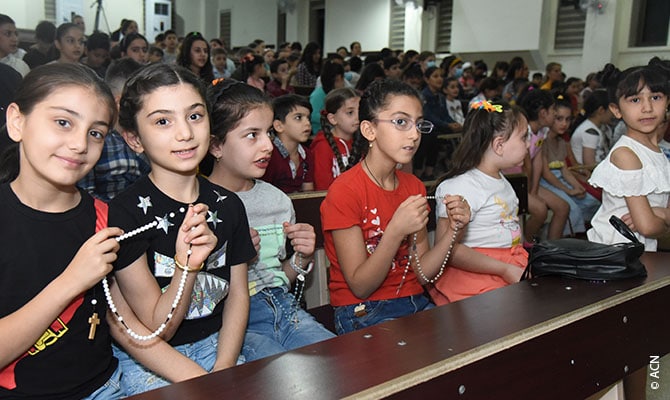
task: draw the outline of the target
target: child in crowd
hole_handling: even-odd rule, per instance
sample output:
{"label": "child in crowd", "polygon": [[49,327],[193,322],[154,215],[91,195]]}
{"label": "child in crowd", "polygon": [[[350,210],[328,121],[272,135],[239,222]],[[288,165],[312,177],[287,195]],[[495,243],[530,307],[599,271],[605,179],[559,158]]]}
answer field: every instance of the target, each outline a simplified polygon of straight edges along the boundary
{"label": "child in crowd", "polygon": [[272,97],[279,97],[283,95],[295,93],[295,89],[291,86],[290,82],[296,71],[294,68],[290,68],[289,62],[284,59],[279,59],[273,61],[270,65],[271,80],[267,83],[266,88],[267,93]]}
{"label": "child in crowd", "polygon": [[[471,208],[472,220],[464,230],[459,245],[454,247],[452,261],[442,277],[430,289],[431,296],[437,305],[456,301],[517,282],[527,264],[528,255],[523,246],[521,228],[518,215],[518,199],[511,185],[502,174],[502,170],[522,165],[528,152],[528,123],[521,109],[514,106],[484,102],[471,110],[466,118],[463,137],[453,159],[453,165],[437,188],[435,197],[439,199],[450,193],[459,193],[465,197]],[[448,239],[451,235],[442,226],[448,224],[453,215],[438,201],[436,240]]]}
{"label": "child in crowd", "polygon": [[218,47],[211,50],[211,61],[213,68],[214,79],[225,78],[229,78],[232,72],[227,69],[227,54],[226,50],[222,47]]}
{"label": "child in crowd", "polygon": [[112,353],[109,327],[102,317],[96,330],[90,321],[105,314],[105,303],[100,280],[110,272],[119,246],[113,238],[124,233],[120,228],[107,228],[95,233],[96,215],[93,198],[76,188],[75,183],[92,168],[101,152],[104,138],[115,120],[116,110],[112,94],[92,70],[81,65],[57,63],[36,68],[26,76],[7,112],[7,130],[13,141],[13,165],[4,164],[1,172],[0,197],[1,238],[6,246],[0,257],[0,398],[94,398],[117,399],[123,395],[119,387],[121,371]]}
{"label": "child in crowd", "polygon": [[419,176],[421,180],[429,181],[435,179],[434,170],[438,160],[439,146],[437,135],[451,133],[461,128],[460,125],[451,118],[446,107],[446,101],[441,92],[443,81],[443,72],[439,67],[431,66],[426,69],[424,73],[425,86],[421,93],[423,100],[423,113],[425,118],[434,124],[434,128],[430,135],[422,138],[413,160],[413,171],[415,175]]}
{"label": "child in crowd", "polygon": [[318,133],[312,142],[310,148],[314,162],[313,166],[314,172],[314,190],[327,190],[335,179],[352,165],[351,151],[354,135],[358,128],[359,103],[360,97],[352,88],[341,88],[332,91],[326,96],[325,107],[321,115],[321,123],[323,130]]}
{"label": "child in crowd", "polygon": [[665,122],[666,112],[670,90],[666,76],[653,67],[644,67],[632,68],[620,73],[610,65],[603,79],[610,95],[610,109],[616,117],[624,120],[628,128],[626,135],[621,137],[604,160],[594,170],[589,182],[593,185],[603,188],[603,204],[592,220],[593,228],[588,231],[589,240],[604,243],[617,243],[623,239],[608,222],[609,215],[615,215],[621,218],[635,231],[638,238],[645,246],[645,251],[656,251],[657,244],[655,237],[667,232],[670,221],[670,210],[667,205],[670,195],[670,164],[658,146],[657,128]]}
{"label": "child in crowd", "polygon": [[308,100],[302,96],[287,94],[273,100],[274,119],[272,129],[275,134],[272,139],[274,146],[268,166],[262,178],[266,182],[270,183],[286,193],[314,190],[314,175],[312,151],[302,146],[309,138],[311,134],[311,125],[310,120],[311,106]]}
{"label": "child in crowd", "polygon": [[178,37],[175,31],[171,29],[164,31],[165,39],[165,46],[164,51],[163,62],[170,64],[175,64],[177,59],[178,53]]}
{"label": "child in crowd", "polygon": [[148,56],[148,63],[158,63],[163,62],[164,51],[159,47],[157,46],[151,46],[149,47]]}
{"label": "child in crowd", "polygon": [[398,80],[401,78],[402,70],[400,66],[400,60],[396,57],[386,57],[383,61],[383,66],[385,75],[387,79],[394,79]]}
{"label": "child in crowd", "polygon": [[525,110],[528,122],[529,150],[522,168],[510,168],[504,173],[525,173],[528,178],[529,188],[528,199],[529,217],[526,221],[524,234],[526,241],[532,243],[547,219],[548,209],[552,210],[553,214],[549,223],[547,234],[547,239],[557,239],[561,237],[569,214],[569,205],[559,197],[542,187],[539,183],[545,162],[541,149],[549,128],[553,123],[555,115],[554,97],[547,90],[540,90],[531,84],[519,98],[519,105]]}
{"label": "child in crowd", "polygon": [[312,132],[316,134],[321,130],[322,110],[324,109],[326,96],[333,90],[345,87],[344,80],[344,69],[342,65],[338,63],[330,61],[324,62],[324,64],[320,78],[322,85],[315,88],[310,95],[310,102],[312,106],[311,122],[312,124]]}
{"label": "child in crowd", "polygon": [[563,82],[562,67],[561,63],[551,62],[546,65],[546,70],[545,68],[546,74],[545,79],[539,89],[546,90],[551,90],[554,84],[558,82]]}
{"label": "child in crowd", "polygon": [[[305,275],[312,270],[315,239],[314,229],[310,224],[295,223],[295,213],[290,199],[276,187],[259,179],[264,175],[273,147],[269,136],[273,121],[273,111],[268,98],[259,90],[243,83],[230,80],[216,84],[212,89],[212,129],[213,139],[210,151],[217,161],[209,178],[214,182],[235,192],[243,200],[249,221],[260,247],[258,258],[251,262],[248,273],[250,301],[249,319],[243,347],[243,355],[247,361],[258,359],[330,338],[334,335],[314,320],[312,316],[300,307],[301,296],[304,289]],[[295,294],[288,292],[292,286]]]}
{"label": "child in crowd", "polygon": [[103,79],[109,62],[110,38],[106,33],[100,32],[95,32],[86,39],[86,56],[81,62],[92,69]]}
{"label": "child in crowd", "polygon": [[442,91],[446,99],[446,105],[448,113],[452,120],[460,126],[454,131],[460,131],[465,120],[462,103],[458,98],[460,90],[457,78],[453,77],[448,77],[443,80],[443,84]]}
{"label": "child in crowd", "polygon": [[[234,194],[198,175],[198,164],[209,150],[210,128],[205,85],[191,72],[181,67],[159,63],[147,66],[131,77],[125,85],[120,104],[120,123],[127,143],[135,152],[144,152],[151,163],[151,174],[140,179],[110,202],[109,223],[131,233],[124,239],[115,264],[115,284],[111,288],[113,333],[118,345],[113,348],[123,368],[122,384],[127,394],[131,395],[199,375],[237,365],[248,314],[247,270],[245,262],[255,256],[243,205]],[[153,332],[148,336],[126,331],[127,317],[134,314]],[[177,228],[182,220],[200,224],[187,235],[188,225]],[[120,290],[129,306],[123,306],[116,295]],[[158,349],[167,341],[170,345],[167,352]]]}
{"label": "child in crowd", "polygon": [[201,78],[205,84],[209,84],[214,78],[212,66],[209,54],[209,45],[206,39],[198,32],[191,32],[186,36],[179,49],[179,54],[175,63],[186,68]]}
{"label": "child in crowd", "polygon": [[[609,63],[603,70],[602,81],[609,95],[609,108],[616,118],[623,119],[629,130],[616,142],[609,153],[593,171],[588,183],[602,188],[603,204],[592,219],[592,227],[587,233],[588,239],[595,242],[613,244],[626,240],[609,224],[609,216],[614,215],[620,217],[635,233],[637,237],[645,246],[645,251],[657,251],[657,238],[667,232],[670,225],[670,163],[658,146],[658,128],[665,122],[670,92],[668,77],[663,71],[654,66],[634,67],[621,72]],[[624,390],[626,398],[645,398],[647,368],[640,368],[624,378]],[[596,90],[587,100],[596,94]]]}
{"label": "child in crowd", "polygon": [[555,117],[542,147],[544,162],[540,184],[544,188],[556,194],[570,205],[569,219],[563,231],[564,236],[571,236],[586,232],[586,222],[590,221],[600,205],[600,201],[586,191],[579,181],[568,167],[566,160],[568,156],[568,144],[563,137],[569,129],[572,119],[572,104],[564,95],[558,94],[556,98],[555,107]]}
{"label": "child in crowd", "polygon": [[265,82],[263,78],[266,76],[263,57],[256,54],[249,54],[241,59],[241,68],[243,72],[242,81],[264,92],[265,90]]}
{"label": "child in crowd", "polygon": [[422,101],[418,92],[410,86],[394,79],[373,82],[360,100],[360,127],[357,133],[357,154],[366,154],[364,159],[333,182],[320,208],[327,256],[331,262],[329,286],[332,304],[335,308],[335,324],[338,335],[432,308],[433,304],[424,294],[423,283],[433,282],[443,273],[457,231],[470,221],[469,207],[460,195],[445,196],[442,200],[448,210],[450,220],[441,240],[436,241],[434,249],[430,249],[426,227],[429,211],[425,186],[415,176],[398,170],[397,165],[410,163],[422,137],[433,129],[432,123],[423,119]]}
{"label": "child in crowd", "polygon": [[[141,177],[147,175],[150,171],[150,165],[144,154],[138,154],[130,148],[121,135],[121,128],[117,122],[105,137],[101,156],[93,168],[77,185],[95,197],[105,201],[109,201]],[[131,75],[143,67],[132,58],[123,58],[113,63],[108,69],[105,81],[111,90],[118,108],[124,84]]]}
{"label": "child in crowd", "polygon": [[606,90],[596,90],[588,97],[583,106],[583,114],[580,115],[575,122],[575,129],[570,140],[570,143],[576,162],[590,170],[594,168],[596,164],[604,159],[612,146],[612,131],[609,125],[613,117],[612,112],[609,107],[610,101]]}
{"label": "child in crowd", "polygon": [[566,80],[565,85],[566,87],[564,93],[565,97],[569,100],[573,114],[573,116],[577,116],[579,114],[582,104],[579,95],[583,87],[583,81],[579,78],[571,77]]}
{"label": "child in crowd", "polygon": [[148,52],[149,44],[146,38],[142,35],[136,32],[134,32],[124,36],[119,45],[122,57],[128,57],[133,59],[142,65],[148,64]]}
{"label": "child in crowd", "polygon": [[79,63],[80,59],[84,53],[85,40],[84,33],[78,25],[71,23],[63,23],[57,28],[56,35],[55,46],[58,50],[60,55],[56,62],[69,63]]}

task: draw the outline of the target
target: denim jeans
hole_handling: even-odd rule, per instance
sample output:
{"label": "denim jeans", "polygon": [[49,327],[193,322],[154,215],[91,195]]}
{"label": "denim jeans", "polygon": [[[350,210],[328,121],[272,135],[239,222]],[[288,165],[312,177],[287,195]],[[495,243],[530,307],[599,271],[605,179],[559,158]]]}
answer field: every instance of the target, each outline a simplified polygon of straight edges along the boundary
{"label": "denim jeans", "polygon": [[[123,373],[121,380],[121,385],[127,396],[141,393],[150,390],[169,385],[171,382],[155,374],[150,370],[146,368],[115,344],[113,346],[114,354],[119,360],[119,364],[122,369]],[[218,342],[218,331],[209,336],[196,342],[175,346],[175,349],[198,364],[207,371],[211,371],[216,361]],[[241,356],[238,360],[238,364],[245,362]]]}
{"label": "denim jeans", "polygon": [[[570,207],[569,221],[564,228],[563,235],[569,235],[573,233],[582,233],[586,231],[585,223],[590,220],[599,208],[601,203],[597,199],[587,192],[583,198],[579,198],[575,196],[571,196],[562,190],[552,185],[542,177],[539,184],[554,193],[568,203]],[[554,169],[549,171],[556,176],[567,188],[573,188],[562,175],[561,170]]]}
{"label": "denim jeans", "polygon": [[121,383],[122,375],[120,362],[119,364],[114,372],[110,377],[107,382],[90,395],[82,400],[106,400],[119,399],[127,395],[122,389]]}
{"label": "denim jeans", "polygon": [[294,297],[283,287],[264,289],[251,297],[249,319],[243,346],[242,353],[247,361],[251,361],[301,347],[331,338],[336,336],[320,324],[308,313],[301,308],[296,306]]}
{"label": "denim jeans", "polygon": [[[356,304],[335,307],[335,325],[338,335],[350,332],[409,315],[435,307],[425,295],[422,294],[393,299],[373,301],[366,301]],[[361,304],[364,304],[366,314],[359,317],[355,315],[354,309]]]}

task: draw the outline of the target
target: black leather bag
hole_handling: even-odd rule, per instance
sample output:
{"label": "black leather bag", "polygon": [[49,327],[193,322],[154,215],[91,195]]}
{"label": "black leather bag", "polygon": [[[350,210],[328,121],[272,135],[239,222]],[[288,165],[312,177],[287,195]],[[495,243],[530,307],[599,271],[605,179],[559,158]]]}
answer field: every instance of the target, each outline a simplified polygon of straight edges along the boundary
{"label": "black leather bag", "polygon": [[589,280],[613,280],[637,277],[643,277],[647,275],[646,269],[639,259],[644,251],[644,246],[622,220],[615,216],[611,216],[609,222],[624,236],[632,242],[609,245],[592,242],[587,240],[567,238],[566,239],[550,240],[534,244],[530,253],[528,266],[524,272],[521,280],[536,277],[552,275]]}

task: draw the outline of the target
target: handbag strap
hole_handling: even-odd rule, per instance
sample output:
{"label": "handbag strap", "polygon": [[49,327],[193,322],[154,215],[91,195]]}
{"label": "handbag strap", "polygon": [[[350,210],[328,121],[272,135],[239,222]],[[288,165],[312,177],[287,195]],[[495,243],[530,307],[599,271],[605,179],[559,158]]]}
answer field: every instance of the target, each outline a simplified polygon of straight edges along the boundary
{"label": "handbag strap", "polygon": [[614,215],[612,215],[609,219],[610,224],[621,234],[632,242],[635,243],[640,243],[640,242],[635,235],[625,223],[619,218]]}

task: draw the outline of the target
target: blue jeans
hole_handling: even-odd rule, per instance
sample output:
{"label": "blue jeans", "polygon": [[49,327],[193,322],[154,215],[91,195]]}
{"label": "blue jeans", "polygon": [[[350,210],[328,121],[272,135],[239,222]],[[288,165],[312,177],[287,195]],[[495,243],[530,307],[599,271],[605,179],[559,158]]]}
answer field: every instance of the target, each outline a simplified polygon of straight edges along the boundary
{"label": "blue jeans", "polygon": [[298,348],[334,337],[336,336],[320,324],[308,313],[301,308],[296,306],[294,297],[283,287],[264,289],[251,297],[249,319],[243,346],[242,353],[247,361],[251,361]]}
{"label": "blue jeans", "polygon": [[107,382],[90,395],[82,400],[104,400],[119,399],[127,395],[122,389],[121,383],[122,375],[120,362],[119,364],[114,372],[110,377]]}
{"label": "blue jeans", "polygon": [[[586,231],[585,223],[590,220],[599,208],[601,203],[597,199],[587,192],[583,198],[568,195],[566,192],[552,185],[543,178],[541,178],[540,185],[558,196],[567,202],[570,206],[569,221],[564,228],[563,235],[568,235],[576,233],[582,233]],[[551,171],[567,188],[573,188],[563,176],[560,169],[552,169]]]}
{"label": "blue jeans", "polygon": [[[335,325],[338,335],[350,332],[375,325],[380,323],[416,313],[436,307],[425,295],[421,294],[417,295],[393,299],[373,301],[365,301],[361,303],[344,306],[335,307]],[[354,309],[361,304],[364,304],[366,314],[359,317],[354,314]]]}
{"label": "blue jeans", "polygon": [[[133,395],[165,386],[169,385],[171,382],[155,374],[150,370],[146,368],[115,344],[113,347],[114,354],[119,360],[119,364],[123,371],[121,381],[121,385],[127,396]],[[207,371],[211,371],[216,361],[217,356],[218,338],[218,331],[209,336],[196,342],[175,346],[175,349],[198,364]],[[238,360],[238,364],[245,362],[241,356]]]}

